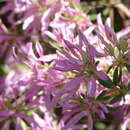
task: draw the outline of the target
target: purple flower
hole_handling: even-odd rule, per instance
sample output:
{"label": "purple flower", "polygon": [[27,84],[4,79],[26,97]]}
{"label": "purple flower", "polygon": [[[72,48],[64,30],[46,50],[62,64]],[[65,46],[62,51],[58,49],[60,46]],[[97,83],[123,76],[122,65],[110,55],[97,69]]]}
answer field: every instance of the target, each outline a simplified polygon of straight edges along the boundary
{"label": "purple flower", "polygon": [[46,108],[42,106],[43,107],[39,107],[39,111],[44,114],[44,118],[42,115],[42,117],[36,113],[33,113],[34,120],[40,125],[38,126],[37,127],[36,129],[35,128],[31,130],[41,130],[43,129],[50,130],[60,129],[60,127],[57,121],[56,120],[55,121],[53,117]]}
{"label": "purple flower", "polygon": [[[93,130],[93,119],[92,115],[95,114],[102,120],[106,118],[104,113],[108,113],[108,111],[106,107],[102,104],[92,100],[96,97],[96,90],[98,86],[96,82],[97,79],[107,80],[108,79],[107,75],[103,72],[97,70],[97,66],[96,59],[98,57],[103,57],[104,55],[96,50],[94,46],[90,44],[86,37],[80,32],[79,33],[79,44],[73,44],[66,40],[64,40],[65,45],[66,45],[63,49],[58,52],[58,58],[55,62],[54,70],[55,69],[65,73],[69,72],[73,73],[72,77],[69,81],[64,83],[64,84],[61,88],[57,93],[56,95],[56,99],[59,100],[59,104],[63,109],[63,117],[61,120],[62,130],[70,129],[74,129],[88,127],[89,130]],[[78,124],[78,120],[79,122],[80,120],[85,117],[88,119],[86,126],[83,124]],[[80,91],[79,93],[79,91],[82,86],[85,94],[82,98]],[[74,116],[71,118],[72,114]],[[69,51],[66,50],[68,49]],[[85,99],[84,98],[85,95]]]}
{"label": "purple flower", "polygon": [[[97,70],[97,67],[95,59],[96,57],[103,56],[103,54],[97,51],[94,46],[90,44],[84,35],[80,32],[79,33],[79,37],[80,43],[75,45],[76,44],[71,44],[69,41],[65,40],[64,41],[65,45],[66,43],[66,48],[70,50],[69,51],[68,53],[65,48],[59,52],[58,57],[58,58],[56,61],[54,69],[64,72],[70,72],[74,73],[75,78],[69,82],[65,84],[65,87],[64,85],[62,90],[61,88],[61,93],[67,93],[68,97],[68,99],[74,95],[74,91],[73,88],[74,90],[77,82],[78,84],[78,86],[75,92],[80,88],[80,84],[83,83],[85,83],[88,89],[88,94],[91,98],[92,97],[95,95],[96,89],[96,80],[99,79],[106,80],[108,79],[106,74],[103,72]],[[71,92],[69,94],[67,88],[69,88]],[[82,77],[82,80],[79,79]],[[74,82],[74,84],[70,83],[73,82]]]}
{"label": "purple flower", "polygon": [[[28,109],[26,108],[25,110],[23,106],[19,106],[22,104],[17,104],[16,102],[18,101],[11,103],[9,103],[11,100],[11,99],[9,100],[4,102],[3,100],[2,104],[3,102],[3,107],[1,107],[0,114],[0,122],[5,122],[4,124],[2,123],[2,129],[6,128],[8,130],[10,125],[10,122],[13,122],[15,126],[13,127],[18,128],[21,130],[22,130],[21,121],[25,120],[26,121],[27,121],[30,126],[27,126],[27,123],[26,126],[26,127],[35,128],[38,126],[38,125],[33,118],[26,113],[28,110],[29,112],[29,107]],[[7,104],[8,101],[8,105]]]}
{"label": "purple flower", "polygon": [[[61,120],[62,130],[78,128],[83,128],[87,127],[89,129],[87,130],[92,130],[93,128],[93,116],[96,115],[102,120],[106,119],[105,118],[105,113],[108,113],[107,107],[105,105],[92,100],[93,99],[86,97],[87,98],[83,98],[80,94],[80,96],[76,96],[76,97],[70,100],[63,105],[63,116]],[[87,124],[86,125],[81,123],[78,123],[83,117],[85,121],[86,119]]]}
{"label": "purple flower", "polygon": [[112,28],[111,28],[109,23],[108,22],[107,20],[106,24],[103,25],[102,19],[101,18],[101,14],[99,14],[97,18],[97,24],[98,22],[96,32],[97,36],[101,42],[102,43],[101,45],[104,50],[105,53],[110,56],[114,56],[112,57],[116,56],[118,60],[117,52],[118,53],[122,48],[122,51],[125,51],[123,52],[127,51],[128,48],[124,48],[128,45],[128,42],[125,37],[128,35],[129,35],[130,31],[130,27],[128,27],[122,30],[117,33],[116,34]]}

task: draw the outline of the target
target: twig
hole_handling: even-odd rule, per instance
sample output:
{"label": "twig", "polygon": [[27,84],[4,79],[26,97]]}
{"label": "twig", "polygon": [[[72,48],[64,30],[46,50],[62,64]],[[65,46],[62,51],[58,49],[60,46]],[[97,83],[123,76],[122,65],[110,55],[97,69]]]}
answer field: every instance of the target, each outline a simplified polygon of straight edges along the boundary
{"label": "twig", "polygon": [[84,11],[87,13],[91,10],[97,8],[108,7],[112,7],[118,4],[120,4],[120,2],[116,2],[118,1],[109,3],[103,2],[81,2],[80,4]]}
{"label": "twig", "polygon": [[130,18],[130,9],[129,9],[122,3],[120,3],[114,6],[120,10],[125,13],[126,16]]}
{"label": "twig", "polygon": [[[114,28],[114,8],[110,7],[109,15],[111,19],[111,27]],[[113,1],[114,0],[109,0],[109,4],[113,4]],[[113,6],[114,6],[115,5],[113,5]]]}

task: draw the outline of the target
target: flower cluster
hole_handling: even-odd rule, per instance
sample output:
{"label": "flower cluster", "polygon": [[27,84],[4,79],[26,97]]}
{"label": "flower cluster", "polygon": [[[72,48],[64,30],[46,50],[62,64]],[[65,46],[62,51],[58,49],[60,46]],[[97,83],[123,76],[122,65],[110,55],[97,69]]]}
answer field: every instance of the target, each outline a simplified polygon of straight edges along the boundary
{"label": "flower cluster", "polygon": [[113,129],[117,128],[116,124],[120,124],[119,126],[122,130],[126,130],[129,122],[130,122],[130,65],[130,26],[116,33],[111,27],[111,21],[109,17],[104,24],[102,20],[101,14],[97,14],[97,23],[92,23],[89,18],[82,10],[80,6],[80,0],[5,0],[1,2],[0,10],[0,129],[3,130],[27,130],[25,129],[34,130],[86,130],[84,129],[93,130],[95,121],[102,121],[109,125],[108,127],[112,125]]}

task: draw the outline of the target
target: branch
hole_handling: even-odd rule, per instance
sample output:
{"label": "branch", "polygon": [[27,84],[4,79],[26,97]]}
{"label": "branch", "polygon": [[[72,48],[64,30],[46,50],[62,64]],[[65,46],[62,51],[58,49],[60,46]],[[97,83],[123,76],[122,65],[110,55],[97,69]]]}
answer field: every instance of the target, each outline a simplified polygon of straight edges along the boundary
{"label": "branch", "polygon": [[120,3],[114,6],[126,14],[126,16],[130,18],[130,9],[127,8],[124,4]]}

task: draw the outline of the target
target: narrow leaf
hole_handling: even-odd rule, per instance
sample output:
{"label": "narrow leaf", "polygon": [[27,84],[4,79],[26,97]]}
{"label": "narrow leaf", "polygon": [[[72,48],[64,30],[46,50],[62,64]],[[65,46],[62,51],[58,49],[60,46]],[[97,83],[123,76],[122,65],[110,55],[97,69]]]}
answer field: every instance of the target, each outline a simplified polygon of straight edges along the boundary
{"label": "narrow leaf", "polygon": [[116,110],[116,108],[108,106],[107,105],[108,110],[112,112],[115,112]]}
{"label": "narrow leaf", "polygon": [[129,73],[130,73],[130,65],[126,65],[126,67]]}
{"label": "narrow leaf", "polygon": [[99,95],[97,98],[97,100],[98,100],[102,99],[103,95],[104,97],[105,95],[107,91],[108,90],[103,90]]}
{"label": "narrow leaf", "polygon": [[115,84],[119,83],[119,77],[118,79],[119,75],[118,68],[117,66],[114,71],[113,77],[113,81]]}
{"label": "narrow leaf", "polygon": [[110,102],[110,104],[113,104],[121,100],[122,96],[120,93],[119,95],[115,96]]}
{"label": "narrow leaf", "polygon": [[100,84],[107,88],[111,88],[115,86],[115,84],[110,80],[98,80]]}
{"label": "narrow leaf", "polygon": [[121,81],[122,73],[122,69],[117,67],[116,68],[113,75],[113,81],[116,85],[117,84]]}
{"label": "narrow leaf", "polygon": [[106,104],[108,104],[112,99],[112,97],[110,96],[105,96],[101,98],[100,101]]}
{"label": "narrow leaf", "polygon": [[127,88],[128,91],[130,91],[130,83],[128,83]]}

